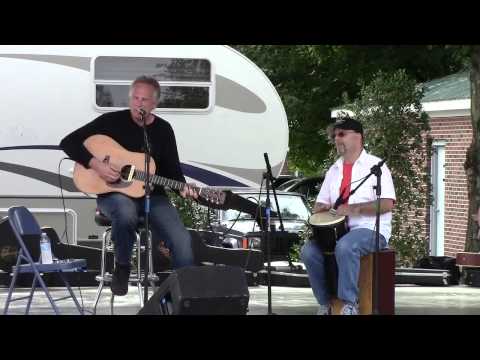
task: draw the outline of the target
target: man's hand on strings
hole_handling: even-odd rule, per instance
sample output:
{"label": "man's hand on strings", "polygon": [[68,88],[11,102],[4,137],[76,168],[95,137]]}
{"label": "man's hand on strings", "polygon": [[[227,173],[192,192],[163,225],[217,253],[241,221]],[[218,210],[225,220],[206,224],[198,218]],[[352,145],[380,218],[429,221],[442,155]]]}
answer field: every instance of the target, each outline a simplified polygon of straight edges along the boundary
{"label": "man's hand on strings", "polygon": [[180,192],[180,195],[184,198],[192,198],[196,200],[198,198],[198,194],[196,185],[192,183],[188,184],[186,184]]}
{"label": "man's hand on strings", "polygon": [[120,177],[120,172],[112,167],[111,165],[105,162],[102,162],[95,158],[92,158],[89,163],[90,168],[91,168],[104,180],[108,183],[115,183]]}

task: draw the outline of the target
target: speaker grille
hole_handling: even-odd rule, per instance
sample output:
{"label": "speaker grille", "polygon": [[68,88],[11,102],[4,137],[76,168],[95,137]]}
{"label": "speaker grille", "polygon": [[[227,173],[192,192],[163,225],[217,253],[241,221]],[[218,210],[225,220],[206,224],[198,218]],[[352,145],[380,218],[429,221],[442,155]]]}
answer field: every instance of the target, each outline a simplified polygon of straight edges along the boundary
{"label": "speaker grille", "polygon": [[200,267],[187,267],[174,271],[164,282],[157,291],[140,311],[139,314],[151,314],[162,315],[173,314],[196,315],[236,315],[246,314],[248,307],[249,295],[247,282],[243,269],[230,266],[204,266]]}

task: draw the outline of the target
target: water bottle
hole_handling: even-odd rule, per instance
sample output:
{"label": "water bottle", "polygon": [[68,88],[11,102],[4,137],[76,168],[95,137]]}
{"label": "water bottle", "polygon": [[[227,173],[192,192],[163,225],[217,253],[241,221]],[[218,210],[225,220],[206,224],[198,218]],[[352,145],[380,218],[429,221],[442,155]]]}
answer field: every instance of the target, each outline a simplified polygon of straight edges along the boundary
{"label": "water bottle", "polygon": [[40,243],[41,257],[40,262],[43,264],[52,264],[53,262],[52,254],[51,249],[51,244],[50,240],[48,236],[45,232],[42,232]]}

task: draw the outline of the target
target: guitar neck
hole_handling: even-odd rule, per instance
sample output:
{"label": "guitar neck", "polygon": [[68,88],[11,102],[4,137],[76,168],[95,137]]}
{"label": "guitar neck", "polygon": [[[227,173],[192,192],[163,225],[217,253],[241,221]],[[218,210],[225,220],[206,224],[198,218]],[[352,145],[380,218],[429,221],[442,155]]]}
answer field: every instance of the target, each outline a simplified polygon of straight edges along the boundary
{"label": "guitar neck", "polygon": [[[186,184],[182,182],[171,179],[169,179],[155,174],[150,176],[150,182],[154,184],[155,185],[165,186],[170,188],[174,190],[182,190]],[[146,179],[146,173],[145,171],[135,170],[134,178],[138,180],[145,181]]]}

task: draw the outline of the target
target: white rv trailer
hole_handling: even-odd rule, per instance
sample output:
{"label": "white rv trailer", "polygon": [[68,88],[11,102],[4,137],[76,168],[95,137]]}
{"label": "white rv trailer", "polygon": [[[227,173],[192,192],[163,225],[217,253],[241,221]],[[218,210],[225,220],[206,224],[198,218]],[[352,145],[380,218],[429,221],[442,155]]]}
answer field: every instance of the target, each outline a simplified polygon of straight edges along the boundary
{"label": "white rv trailer", "polygon": [[[97,239],[104,230],[94,225],[95,197],[78,192],[72,181],[73,162],[69,160],[60,161],[66,156],[57,146],[65,135],[103,113],[128,108],[128,85],[139,75],[153,75],[161,85],[161,99],[156,113],[170,123],[175,131],[180,160],[187,180],[202,185],[227,187],[258,186],[265,170],[264,153],[268,153],[274,176],[280,174],[288,149],[288,126],[286,114],[278,93],[263,72],[247,58],[228,46],[212,45],[147,45],[130,46],[46,45],[25,46],[2,45],[0,49],[0,78],[2,86],[0,141],[0,216],[4,215],[7,208],[14,205],[25,205],[36,213],[41,225],[51,226],[72,244],[78,240]],[[63,209],[61,189],[65,198],[67,213]]]}

